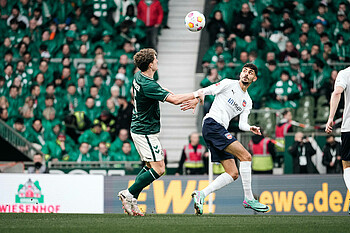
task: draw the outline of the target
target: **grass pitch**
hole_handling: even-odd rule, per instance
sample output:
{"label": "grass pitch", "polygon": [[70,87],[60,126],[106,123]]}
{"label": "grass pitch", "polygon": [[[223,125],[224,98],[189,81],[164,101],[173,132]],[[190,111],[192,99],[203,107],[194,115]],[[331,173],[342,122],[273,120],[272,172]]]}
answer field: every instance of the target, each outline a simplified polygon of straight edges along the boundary
{"label": "grass pitch", "polygon": [[240,215],[206,215],[202,216],[188,215],[148,215],[144,217],[132,217],[120,214],[18,214],[0,214],[0,233],[14,232],[23,233],[27,232],[34,233],[38,233],[42,232],[49,233],[67,232],[80,233],[96,232],[100,233],[111,232],[140,232],[145,233],[149,232],[153,233],[160,232],[164,233],[179,232],[189,232],[193,233],[200,232],[211,232],[215,233],[228,232],[301,232],[328,232],[350,232],[349,223],[350,218],[346,216],[277,216],[265,214],[265,215],[248,216]]}

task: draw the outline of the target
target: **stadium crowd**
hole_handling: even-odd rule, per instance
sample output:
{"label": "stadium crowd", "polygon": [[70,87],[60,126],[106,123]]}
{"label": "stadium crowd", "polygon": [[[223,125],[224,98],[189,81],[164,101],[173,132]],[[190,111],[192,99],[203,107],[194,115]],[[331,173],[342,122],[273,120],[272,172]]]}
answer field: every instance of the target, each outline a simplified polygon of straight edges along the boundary
{"label": "stadium crowd", "polygon": [[26,0],[14,1],[0,0],[0,27],[2,32],[0,36],[0,54],[3,59],[0,62],[0,118],[28,140],[44,153],[46,161],[139,161],[139,157],[134,145],[130,138],[130,125],[133,106],[130,88],[136,69],[132,61],[134,53],[145,47],[156,48],[158,35],[161,28],[167,28],[168,0],[88,0],[57,0]]}

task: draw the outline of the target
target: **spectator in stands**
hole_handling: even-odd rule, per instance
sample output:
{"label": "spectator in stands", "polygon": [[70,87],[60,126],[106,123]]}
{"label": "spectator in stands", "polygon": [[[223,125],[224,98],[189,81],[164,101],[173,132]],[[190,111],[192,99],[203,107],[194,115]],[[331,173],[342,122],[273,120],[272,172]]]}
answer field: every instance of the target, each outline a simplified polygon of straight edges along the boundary
{"label": "spectator in stands", "polygon": [[142,0],[138,2],[137,11],[137,17],[143,21],[145,23],[146,27],[146,47],[153,48],[157,51],[157,42],[158,38],[159,27],[162,23],[163,17],[163,10],[161,5],[159,1],[157,0]]}
{"label": "spectator in stands", "polygon": [[339,62],[348,62],[349,60],[349,51],[348,47],[344,44],[344,37],[340,34],[339,33],[336,37],[336,42],[333,48],[333,51],[337,57]]}
{"label": "spectator in stands", "polygon": [[87,85],[88,87],[88,85],[85,80],[84,76],[80,76],[78,79],[77,84],[78,84],[77,89],[77,94],[79,97],[81,101],[87,100],[86,99],[88,96],[88,91],[86,87]]}
{"label": "spectator in stands", "polygon": [[86,100],[84,106],[79,106],[77,110],[79,111],[83,111],[92,123],[100,114],[100,109],[99,109],[95,106],[95,102],[93,97],[92,96],[88,96]]}
{"label": "spectator in stands", "polygon": [[32,142],[34,147],[39,150],[45,145],[45,140],[44,129],[42,126],[42,120],[38,118],[37,118],[33,120],[31,127],[29,127],[26,135],[26,139],[31,142]]}
{"label": "spectator in stands", "polygon": [[322,61],[318,59],[313,64],[311,74],[309,80],[309,88],[311,95],[312,95],[317,98],[318,97],[322,95],[325,95],[326,91],[325,89],[325,85],[329,78],[331,72],[328,66],[325,66],[325,65]]}
{"label": "spectator in stands", "polygon": [[23,106],[19,108],[19,112],[21,115],[26,121],[26,122],[33,118],[34,116],[34,101],[32,97],[31,96],[27,96],[29,97],[26,97],[25,102]]}
{"label": "spectator in stands", "polygon": [[71,145],[71,144],[66,142],[66,136],[62,133],[60,133],[57,137],[57,138],[58,139],[49,141],[43,146],[42,151],[45,155],[45,160],[47,161],[51,161],[55,162],[60,161],[67,161],[69,160],[72,153],[73,153],[74,149]]}
{"label": "spectator in stands", "polygon": [[124,142],[129,142],[133,150],[137,150],[136,149],[133,142],[131,141],[129,135],[129,131],[126,129],[121,129],[119,132],[118,137],[111,143],[110,150],[111,151],[114,153],[121,151],[122,147]]}
{"label": "spectator in stands", "polygon": [[204,169],[208,167],[204,165],[208,164],[208,152],[206,152],[206,147],[200,143],[199,133],[192,133],[189,137],[189,144],[185,145],[182,151],[182,154],[179,163],[177,171],[175,175],[177,175],[182,174],[184,170],[184,165],[185,167],[185,174],[188,175],[193,175],[204,174],[208,171]]}
{"label": "spectator in stands", "polygon": [[29,26],[29,22],[27,17],[21,14],[20,13],[18,5],[14,5],[12,8],[11,13],[7,19],[7,25],[11,26],[10,25],[11,21],[14,20],[17,22],[20,29],[24,30]]}
{"label": "spectator in stands", "polygon": [[304,50],[310,50],[311,48],[311,46],[309,42],[309,37],[307,33],[301,33],[299,36],[299,40],[296,45],[295,47],[298,51],[299,53]]}
{"label": "spectator in stands", "polygon": [[15,117],[19,115],[19,108],[23,105],[23,101],[21,97],[19,95],[19,87],[12,85],[10,88],[9,95],[7,99],[9,103],[8,114],[9,114],[9,118]]}
{"label": "spectator in stands", "polygon": [[242,38],[243,38],[247,35],[251,36],[252,34],[251,29],[250,31],[250,26],[254,18],[254,14],[250,11],[249,6],[247,3],[243,3],[241,7],[241,9],[236,16],[233,22],[233,32],[238,36]]}
{"label": "spectator in stands", "polygon": [[74,161],[79,163],[88,161],[93,161],[93,155],[89,152],[90,148],[90,146],[88,142],[84,142],[80,143],[79,149],[78,151],[74,153],[73,151],[72,156],[70,156],[70,160],[73,161]]}
{"label": "spectator in stands", "polygon": [[8,100],[7,100],[6,96],[2,95],[0,98],[0,108],[6,108],[6,110],[9,106]]}
{"label": "spectator in stands", "polygon": [[214,12],[214,16],[209,22],[207,25],[207,29],[209,34],[209,46],[210,46],[214,45],[215,41],[217,38],[217,34],[221,33],[226,34],[227,37],[228,31],[227,26],[223,20],[222,12],[219,10],[218,10]]}
{"label": "spectator in stands", "polygon": [[106,143],[107,142],[100,142],[98,146],[98,150],[95,151],[90,154],[94,157],[93,158],[92,160],[101,162],[110,161],[114,161],[114,155],[109,152],[109,148]]}
{"label": "spectator in stands", "polygon": [[36,153],[35,155],[34,153],[33,160],[34,166],[29,166],[27,172],[30,174],[38,174],[49,173],[49,171],[45,164],[45,160],[44,162],[42,155],[40,153]]}
{"label": "spectator in stands", "polygon": [[115,155],[115,160],[118,161],[140,161],[140,158],[137,152],[132,150],[131,144],[128,142],[123,142],[122,149],[118,152]]}
{"label": "spectator in stands", "polygon": [[298,58],[291,57],[289,60],[290,67],[289,67],[288,71],[291,76],[291,80],[297,85],[298,89],[300,92],[300,96],[304,96],[304,95],[308,94],[308,88],[306,80],[306,76],[309,76],[309,74],[307,74],[308,70],[303,66],[304,67],[300,67],[300,62]]}
{"label": "spectator in stands", "polygon": [[65,116],[64,121],[67,135],[68,135],[76,142],[78,142],[78,138],[86,131],[91,128],[92,124],[91,120],[87,117],[85,113],[81,111],[77,111],[72,114]]}
{"label": "spectator in stands", "polygon": [[270,92],[270,100],[265,104],[269,107],[274,109],[291,108],[295,108],[299,105],[298,104],[297,100],[299,99],[299,91],[297,86],[294,82],[290,80],[290,76],[288,72],[288,71],[283,70],[281,73],[280,80],[278,81],[271,87]]}
{"label": "spectator in stands", "polygon": [[103,110],[100,115],[99,118],[96,118],[101,122],[102,128],[102,130],[107,132],[110,134],[112,142],[116,137],[116,121],[115,119],[108,110]]}
{"label": "spectator in stands", "polygon": [[13,128],[15,129],[17,133],[24,137],[26,133],[26,126],[24,124],[24,119],[21,117],[17,117],[15,121],[14,122]]}
{"label": "spectator in stands", "polygon": [[9,125],[12,126],[12,122],[9,120],[8,116],[8,112],[7,108],[0,108],[0,119]]}
{"label": "spectator in stands", "polygon": [[67,89],[67,94],[65,99],[67,103],[65,104],[68,106],[68,110],[70,113],[74,113],[75,109],[81,104],[84,102],[80,99],[78,93],[77,95],[77,90],[75,84],[73,83],[69,83]]}
{"label": "spectator in stands", "polygon": [[69,26],[72,21],[71,16],[73,12],[73,8],[70,2],[65,0],[61,0],[53,2],[51,11],[53,14],[53,20],[58,26],[59,31],[65,30],[64,29],[68,26]]}
{"label": "spectator in stands", "polygon": [[332,30],[331,31],[333,32],[333,36],[337,36],[340,32],[342,28],[342,25],[345,19],[346,19],[346,15],[345,11],[341,10],[338,10],[337,14],[337,18],[335,22],[335,24],[331,25]]}
{"label": "spectator in stands", "polygon": [[130,130],[131,120],[132,116],[132,112],[134,107],[131,103],[127,101],[125,97],[121,96],[119,96],[118,99],[119,108],[116,121],[116,133],[119,134],[119,131],[122,129],[127,129],[129,132]]}
{"label": "spectator in stands", "polygon": [[350,21],[349,19],[345,19],[342,24],[342,28],[339,33],[339,34],[343,35],[345,41],[349,41],[350,37]]}
{"label": "spectator in stands", "polygon": [[293,170],[294,174],[296,174],[318,173],[318,172],[315,166],[311,160],[311,158],[316,152],[309,141],[308,141],[307,137],[305,137],[303,133],[299,132],[298,131],[295,135],[293,145],[288,148],[288,152],[292,155],[293,159]]}
{"label": "spectator in stands", "polygon": [[229,63],[232,59],[231,54],[224,50],[224,47],[222,43],[217,43],[214,45],[215,49],[216,50],[210,49],[208,50],[204,56],[202,60],[202,66],[205,68],[209,67],[211,65],[215,65],[219,58],[223,58],[225,62],[225,63]]}
{"label": "spectator in stands", "polygon": [[107,99],[106,103],[106,107],[112,116],[115,118],[117,117],[119,107],[115,105],[113,98],[112,97],[108,99]]}
{"label": "spectator in stands", "polygon": [[296,49],[291,41],[287,41],[286,44],[286,49],[282,52],[280,53],[279,57],[279,61],[282,62],[287,62],[291,59],[289,58],[297,58],[299,57],[299,53],[297,49]]}
{"label": "spectator in stands", "polygon": [[327,135],[326,140],[326,144],[323,148],[323,153],[322,164],[327,167],[327,174],[341,173],[342,171],[342,165],[340,153],[340,143],[336,141],[334,135]]}
{"label": "spectator in stands", "polygon": [[97,150],[98,148],[98,144],[101,142],[111,143],[111,138],[108,132],[102,131],[102,126],[100,121],[96,119],[93,123],[93,127],[89,130],[87,130],[79,137],[78,142],[80,143],[87,142],[90,146],[91,144],[91,150]]}

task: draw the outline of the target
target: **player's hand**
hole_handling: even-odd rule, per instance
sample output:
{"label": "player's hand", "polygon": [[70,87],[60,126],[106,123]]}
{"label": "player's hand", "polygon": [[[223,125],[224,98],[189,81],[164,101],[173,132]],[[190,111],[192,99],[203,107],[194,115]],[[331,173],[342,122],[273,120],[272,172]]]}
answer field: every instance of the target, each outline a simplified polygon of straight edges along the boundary
{"label": "player's hand", "polygon": [[198,90],[198,97],[199,95],[200,104],[203,105],[204,104],[204,100],[205,96],[202,89]]}
{"label": "player's hand", "polygon": [[191,109],[193,109],[193,115],[195,111],[195,109],[196,107],[199,102],[199,100],[200,99],[196,98],[191,100],[185,101],[180,105],[181,110],[184,111]]}
{"label": "player's hand", "polygon": [[250,127],[250,131],[257,135],[262,135],[260,131],[260,127],[252,126]]}
{"label": "player's hand", "polygon": [[332,133],[333,123],[333,119],[328,119],[328,123],[327,121],[325,132],[329,134]]}

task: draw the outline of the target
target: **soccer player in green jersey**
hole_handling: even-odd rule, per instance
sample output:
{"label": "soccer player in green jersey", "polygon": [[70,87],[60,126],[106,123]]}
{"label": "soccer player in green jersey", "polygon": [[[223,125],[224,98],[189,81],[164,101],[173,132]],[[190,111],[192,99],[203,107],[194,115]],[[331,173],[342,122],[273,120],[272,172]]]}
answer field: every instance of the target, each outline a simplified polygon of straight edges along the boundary
{"label": "soccer player in green jersey", "polygon": [[137,199],[141,191],[165,173],[165,169],[164,157],[161,145],[159,141],[160,123],[160,116],[159,101],[163,102],[165,101],[177,105],[189,100],[197,98],[203,98],[203,94],[196,92],[184,94],[174,94],[159,85],[153,78],[154,74],[158,68],[157,52],[152,49],[143,49],[134,55],[134,63],[141,70],[135,73],[132,86],[134,102],[134,108],[131,125],[131,135],[142,161],[146,161],[146,166],[142,168],[135,180],[135,183],[128,189],[120,191],[118,195],[123,205],[125,212],[130,215],[144,215],[137,205]]}

